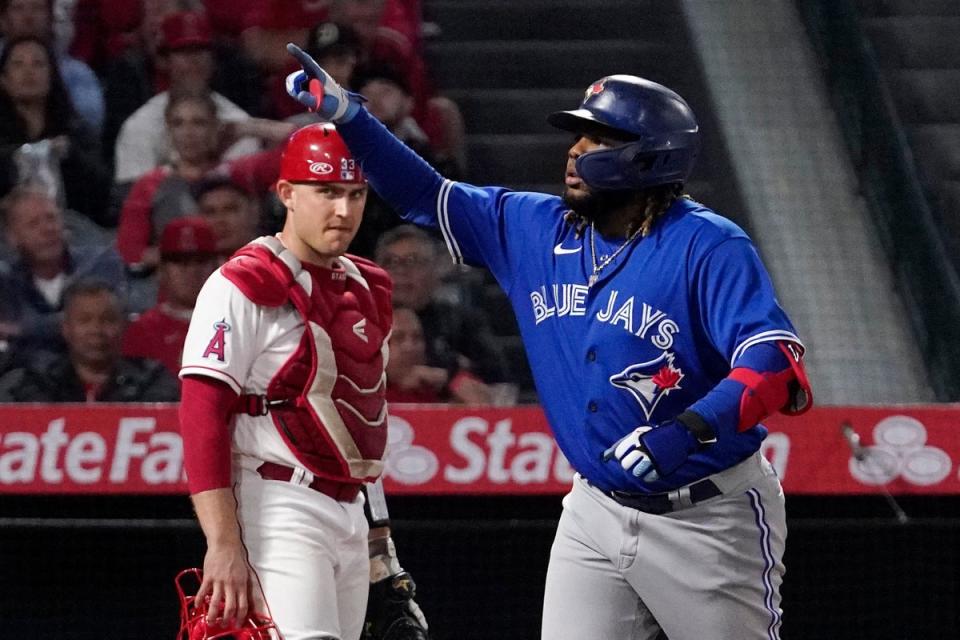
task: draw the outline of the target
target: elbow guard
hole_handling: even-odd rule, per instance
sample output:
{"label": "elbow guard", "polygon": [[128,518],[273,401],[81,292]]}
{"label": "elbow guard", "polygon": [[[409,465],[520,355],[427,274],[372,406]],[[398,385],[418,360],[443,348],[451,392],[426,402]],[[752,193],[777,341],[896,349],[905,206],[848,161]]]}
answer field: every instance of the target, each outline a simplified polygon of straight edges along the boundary
{"label": "elbow guard", "polygon": [[748,363],[750,351],[759,351],[758,347],[767,345],[759,345],[747,351],[737,366],[729,374],[728,378],[745,386],[740,399],[739,418],[736,431],[740,432],[751,428],[767,417],[778,411],[788,415],[800,415],[812,406],[812,392],[802,360],[802,353],[796,344],[779,341],[770,346],[777,348],[782,354],[776,367],[751,367]]}

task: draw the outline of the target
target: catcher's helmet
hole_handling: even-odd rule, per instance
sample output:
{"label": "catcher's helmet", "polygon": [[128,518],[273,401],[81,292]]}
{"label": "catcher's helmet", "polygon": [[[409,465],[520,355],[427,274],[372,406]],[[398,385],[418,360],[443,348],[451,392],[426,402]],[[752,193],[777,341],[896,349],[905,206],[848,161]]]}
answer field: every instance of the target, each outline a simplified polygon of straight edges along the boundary
{"label": "catcher's helmet", "polygon": [[183,583],[184,577],[193,576],[199,584],[202,580],[202,572],[198,569],[192,568],[181,571],[175,578],[175,584],[180,599],[181,621],[178,640],[273,640],[280,637],[275,624],[268,614],[249,613],[246,620],[239,626],[232,627],[208,626],[206,619],[209,605],[207,601],[197,602],[195,596],[185,594]]}
{"label": "catcher's helmet", "polygon": [[596,135],[623,141],[623,145],[582,154],[576,161],[577,173],[589,187],[602,190],[641,189],[658,185],[685,182],[691,172],[699,150],[699,128],[694,113],[683,98],[663,85],[631,75],[613,75],[600,79],[589,86],[579,109],[552,113],[548,117],[548,122],[558,128],[580,134]]}
{"label": "catcher's helmet", "polygon": [[293,182],[318,182],[363,183],[365,179],[359,166],[333,125],[328,123],[319,123],[304,127],[293,132],[289,138],[282,154],[279,179]]}

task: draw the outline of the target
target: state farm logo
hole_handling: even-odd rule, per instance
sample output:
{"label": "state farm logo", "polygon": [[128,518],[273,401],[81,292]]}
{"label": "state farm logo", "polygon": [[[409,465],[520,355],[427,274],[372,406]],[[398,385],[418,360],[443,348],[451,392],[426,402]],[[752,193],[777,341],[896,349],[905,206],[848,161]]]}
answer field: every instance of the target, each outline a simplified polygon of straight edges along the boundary
{"label": "state farm logo", "polygon": [[333,173],[333,166],[328,163],[320,161],[316,162],[309,162],[308,160],[309,164],[309,171],[314,174],[321,175],[327,175]]}
{"label": "state farm logo", "polygon": [[942,481],[950,474],[952,463],[950,456],[942,449],[926,444],[927,432],[923,424],[915,418],[897,415],[888,417],[877,423],[873,430],[873,445],[863,447],[863,455],[858,458],[852,456],[849,461],[849,469],[852,476],[862,483],[870,485],[884,485],[899,477],[912,484],[922,486],[934,485]]}
{"label": "state farm logo", "polygon": [[38,482],[49,485],[91,485],[99,483],[122,484],[130,482],[149,485],[166,485],[183,482],[182,442],[178,433],[167,431],[156,431],[156,419],[152,417],[122,417],[116,427],[104,432],[67,430],[66,418],[50,420],[44,432],[37,434],[24,431],[11,431],[0,435],[0,486],[31,485]]}
{"label": "state farm logo", "polygon": [[439,467],[439,462],[436,455],[431,451],[424,447],[413,445],[414,430],[410,424],[402,418],[391,415],[388,419],[388,431],[387,454],[384,474],[403,484],[416,485],[426,483],[435,476]]}
{"label": "state farm logo", "polygon": [[476,416],[463,417],[454,423],[449,433],[449,455],[441,452],[444,458],[442,463],[434,452],[427,448],[413,444],[414,429],[408,421],[392,414],[388,422],[388,441],[384,469],[385,476],[403,485],[423,485],[440,477],[445,482],[462,485],[490,483],[496,485],[541,485],[552,482],[569,486],[575,473],[549,433],[536,431],[514,432],[513,420],[508,418],[492,421]]}

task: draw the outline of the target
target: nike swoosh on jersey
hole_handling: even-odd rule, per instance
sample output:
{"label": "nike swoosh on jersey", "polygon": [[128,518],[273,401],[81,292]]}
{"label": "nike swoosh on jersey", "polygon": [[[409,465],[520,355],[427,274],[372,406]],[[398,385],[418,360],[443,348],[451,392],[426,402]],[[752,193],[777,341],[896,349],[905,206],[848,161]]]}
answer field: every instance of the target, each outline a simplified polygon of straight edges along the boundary
{"label": "nike swoosh on jersey", "polygon": [[561,242],[555,246],[554,251],[555,255],[565,255],[569,254],[578,253],[582,249],[582,245],[574,248],[567,248],[563,247]]}

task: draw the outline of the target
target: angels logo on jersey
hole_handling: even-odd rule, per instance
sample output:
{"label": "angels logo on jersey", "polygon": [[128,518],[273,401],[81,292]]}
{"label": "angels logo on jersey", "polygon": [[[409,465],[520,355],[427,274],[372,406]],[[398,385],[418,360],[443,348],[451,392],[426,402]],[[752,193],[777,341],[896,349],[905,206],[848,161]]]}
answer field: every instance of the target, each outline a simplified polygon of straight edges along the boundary
{"label": "angels logo on jersey", "polygon": [[679,384],[684,376],[683,372],[673,365],[675,354],[664,351],[655,359],[647,362],[630,365],[621,372],[610,377],[609,381],[615,386],[625,389],[638,401],[647,419],[650,420],[655,409],[660,400],[674,390],[680,388]]}
{"label": "angels logo on jersey", "polygon": [[203,354],[202,358],[207,358],[213,355],[217,357],[218,361],[225,362],[225,333],[231,330],[231,326],[222,319],[212,325],[216,332],[209,342]]}

